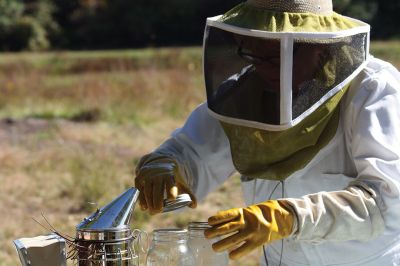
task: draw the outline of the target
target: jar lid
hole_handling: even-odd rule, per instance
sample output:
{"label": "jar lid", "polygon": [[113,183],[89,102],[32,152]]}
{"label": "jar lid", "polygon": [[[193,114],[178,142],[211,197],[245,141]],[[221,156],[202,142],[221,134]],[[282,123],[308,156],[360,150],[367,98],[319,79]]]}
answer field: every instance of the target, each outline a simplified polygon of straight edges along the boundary
{"label": "jar lid", "polygon": [[173,211],[177,209],[182,208],[189,205],[192,201],[189,195],[190,194],[179,194],[176,199],[165,199],[164,202],[164,206],[163,211],[164,213],[167,212]]}

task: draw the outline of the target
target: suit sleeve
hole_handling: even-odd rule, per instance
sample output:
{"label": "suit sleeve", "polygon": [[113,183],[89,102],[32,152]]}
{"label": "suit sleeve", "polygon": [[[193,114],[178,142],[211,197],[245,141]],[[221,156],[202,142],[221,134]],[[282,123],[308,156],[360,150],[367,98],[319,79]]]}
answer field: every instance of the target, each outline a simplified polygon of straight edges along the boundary
{"label": "suit sleeve", "polygon": [[216,188],[235,172],[232,161],[229,143],[227,138],[218,120],[210,116],[207,110],[207,104],[203,103],[194,110],[190,115],[182,128],[178,129],[172,133],[171,137],[162,144],[159,148],[154,151],[161,154],[165,154],[174,158],[183,166],[185,174],[184,175],[193,192],[199,200],[205,197],[208,193]]}
{"label": "suit sleeve", "polygon": [[360,85],[348,106],[343,110],[346,112],[344,125],[347,145],[357,171],[357,175],[347,187],[340,191],[322,192],[304,196],[298,199],[286,199],[287,203],[297,215],[297,228],[295,228],[294,237],[300,240],[319,242],[330,240],[337,241],[357,240],[366,241],[376,237],[381,234],[392,234],[400,231],[400,99],[400,75],[393,67],[387,67],[369,75]]}

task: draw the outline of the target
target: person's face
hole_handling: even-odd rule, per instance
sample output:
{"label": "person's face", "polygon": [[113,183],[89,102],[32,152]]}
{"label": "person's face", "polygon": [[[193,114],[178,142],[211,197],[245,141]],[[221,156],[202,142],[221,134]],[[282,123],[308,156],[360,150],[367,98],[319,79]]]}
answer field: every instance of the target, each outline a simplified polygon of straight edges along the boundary
{"label": "person's face", "polygon": [[[268,85],[270,89],[279,92],[280,88],[280,70],[281,66],[280,59],[280,42],[277,40],[271,40],[259,39],[248,37],[244,37],[240,40],[240,44],[238,52],[241,57],[256,67],[256,72]],[[293,72],[292,87],[297,91],[302,82],[310,80],[314,78],[316,73],[321,67],[321,61],[324,56],[326,56],[326,48],[322,45],[302,43],[295,43],[293,51]]]}
{"label": "person's face", "polygon": [[293,66],[293,72],[292,87],[295,92],[299,90],[301,83],[315,79],[317,71],[321,70],[326,61],[328,55],[328,51],[324,45],[318,44],[296,43],[294,47]]}
{"label": "person's face", "polygon": [[244,37],[241,41],[240,39],[239,54],[243,59],[249,63],[253,64],[256,68],[256,72],[260,78],[264,80],[271,90],[279,91],[280,87],[280,42],[277,40],[269,40],[257,39],[248,37]]}

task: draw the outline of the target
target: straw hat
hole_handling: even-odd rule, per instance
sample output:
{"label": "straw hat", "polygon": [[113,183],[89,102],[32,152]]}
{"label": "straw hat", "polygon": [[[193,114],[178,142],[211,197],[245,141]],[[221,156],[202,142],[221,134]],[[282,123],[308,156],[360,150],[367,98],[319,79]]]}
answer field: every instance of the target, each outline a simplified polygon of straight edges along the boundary
{"label": "straw hat", "polygon": [[332,1],[328,0],[248,0],[247,3],[255,7],[267,9],[273,11],[295,13],[306,13],[321,14],[319,15],[326,14],[331,14],[333,11],[332,5]]}
{"label": "straw hat", "polygon": [[341,15],[333,11],[332,0],[247,0],[227,12],[220,18],[220,22],[244,28],[273,32],[336,32],[351,29],[360,26],[361,24],[347,17]]}

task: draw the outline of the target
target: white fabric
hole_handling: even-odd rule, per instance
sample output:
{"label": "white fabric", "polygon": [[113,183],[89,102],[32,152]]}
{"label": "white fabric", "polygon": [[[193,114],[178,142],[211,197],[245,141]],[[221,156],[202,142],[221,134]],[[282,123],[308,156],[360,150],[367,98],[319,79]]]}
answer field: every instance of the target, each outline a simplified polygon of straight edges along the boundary
{"label": "white fabric", "polygon": [[[259,180],[251,181],[242,176],[242,184],[245,200],[248,205],[274,198],[287,198],[298,215],[298,227],[293,237],[283,240],[283,251],[280,240],[266,247],[269,265],[278,265],[282,253],[282,265],[400,265],[400,114],[400,74],[389,64],[377,59],[371,59],[370,63],[358,76],[341,102],[341,116],[339,128],[335,137],[305,168],[292,174],[283,184],[276,181]],[[158,149],[175,157],[184,164],[188,174],[187,179],[198,199],[204,198],[210,191],[215,189],[235,172],[232,162],[228,141],[218,121],[208,114],[206,105],[202,104],[191,114],[183,128],[174,132],[171,138]]]}

